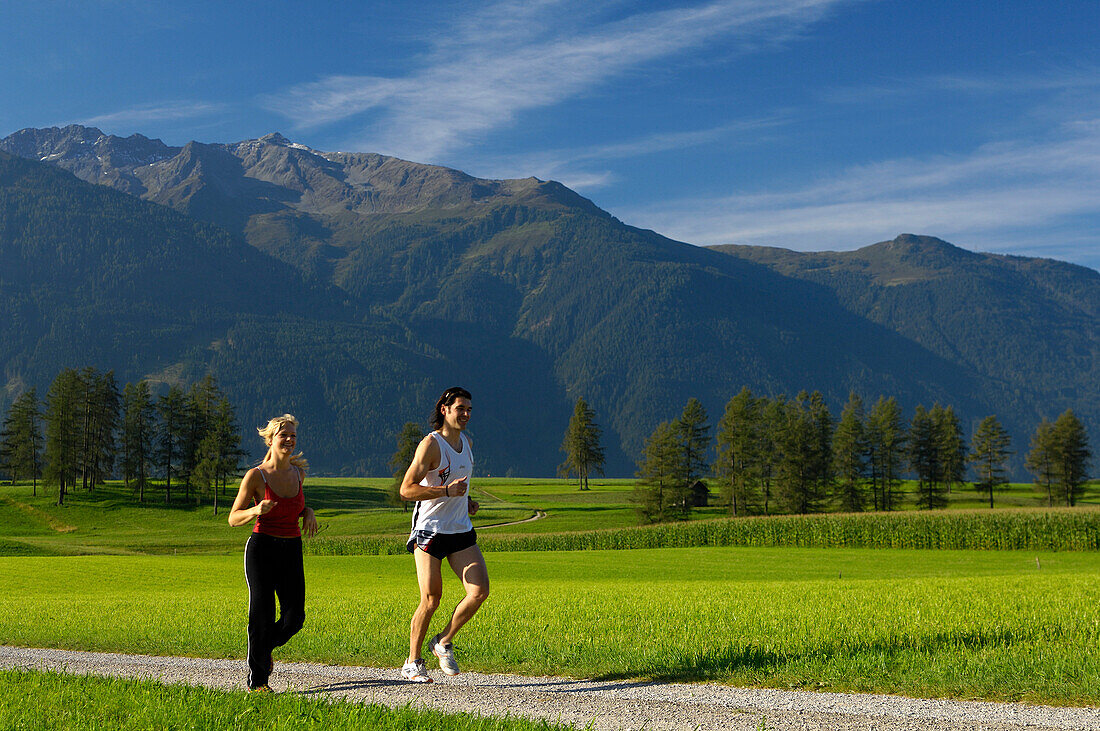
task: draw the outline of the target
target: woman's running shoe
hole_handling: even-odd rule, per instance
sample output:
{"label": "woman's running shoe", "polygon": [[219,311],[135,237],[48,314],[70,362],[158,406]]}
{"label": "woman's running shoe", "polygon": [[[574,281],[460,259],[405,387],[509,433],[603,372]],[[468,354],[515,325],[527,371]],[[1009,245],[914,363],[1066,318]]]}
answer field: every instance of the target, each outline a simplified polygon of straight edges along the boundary
{"label": "woman's running shoe", "polygon": [[416,659],[418,660],[406,662],[401,669],[401,675],[403,679],[413,682],[430,683],[433,679],[427,674],[425,661],[422,659]]}

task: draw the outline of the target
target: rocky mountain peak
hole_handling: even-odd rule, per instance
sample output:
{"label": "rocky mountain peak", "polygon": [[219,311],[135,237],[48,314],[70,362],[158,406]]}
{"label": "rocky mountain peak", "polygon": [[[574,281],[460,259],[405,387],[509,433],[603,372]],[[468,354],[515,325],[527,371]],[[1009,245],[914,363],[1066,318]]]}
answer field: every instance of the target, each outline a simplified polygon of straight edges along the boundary
{"label": "rocky mountain peak", "polygon": [[[97,128],[74,125],[65,128],[25,129],[0,141],[0,150],[62,167],[85,181],[106,185],[240,231],[248,215],[281,211],[293,216],[306,216],[398,214],[435,208],[455,208],[499,202],[545,208],[580,210],[593,215],[608,216],[591,202],[557,182],[534,180],[486,180],[446,167],[417,163],[374,153],[328,153],[314,150],[275,131],[261,137],[228,144],[190,142],[179,148],[138,135],[125,138],[107,135]],[[197,207],[191,199],[201,191],[204,200]]]}
{"label": "rocky mountain peak", "polygon": [[259,138],[260,141],[270,144],[282,146],[290,146],[294,144],[279,132],[273,132]]}

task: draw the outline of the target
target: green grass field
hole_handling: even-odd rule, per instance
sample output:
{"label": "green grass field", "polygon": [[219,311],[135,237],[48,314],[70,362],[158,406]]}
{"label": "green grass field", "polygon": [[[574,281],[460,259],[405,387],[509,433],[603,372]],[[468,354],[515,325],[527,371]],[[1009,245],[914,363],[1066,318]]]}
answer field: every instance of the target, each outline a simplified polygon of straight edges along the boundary
{"label": "green grass field", "polygon": [[[954,552],[853,549],[798,549],[694,548],[623,551],[501,553],[489,555],[493,595],[455,645],[466,668],[473,670],[615,678],[642,677],[755,685],[1073,704],[1100,704],[1100,555],[1093,553]],[[247,603],[240,556],[85,556],[0,559],[8,592],[0,601],[0,644],[193,656],[242,657]],[[398,667],[407,649],[407,620],[417,599],[414,573],[408,556],[307,557],[307,628],[276,656],[280,659]],[[453,606],[459,585],[448,576],[443,604]]]}
{"label": "green grass field", "polygon": [[[39,489],[34,497],[30,485],[0,486],[0,555],[36,555],[226,553],[240,551],[250,529],[229,527],[226,520],[233,495],[220,497],[218,516],[210,504],[198,505],[178,495],[169,506],[158,493],[141,504],[120,483],[109,483],[92,491],[76,491],[67,495],[64,506],[56,506],[56,488]],[[396,540],[409,531],[410,513],[386,503],[388,480],[380,478],[309,478],[305,488],[308,504],[315,507],[324,537],[392,535]],[[474,521],[475,527],[521,520],[534,516],[535,509],[481,496],[485,504]]]}
{"label": "green grass field", "polygon": [[[56,487],[40,488],[37,496],[32,496],[30,485],[0,486],[0,555],[230,553],[240,551],[248,530],[228,527],[226,517],[233,494],[219,497],[220,513],[216,516],[211,505],[186,501],[176,489],[172,505],[164,505],[162,492],[153,491],[142,506],[120,483],[113,482],[89,492],[80,490],[68,494],[65,506],[56,506]],[[590,491],[579,491],[573,482],[555,479],[484,478],[474,481],[474,495],[483,505],[474,523],[483,536],[519,536],[632,527],[640,522],[631,500],[634,480],[595,480]],[[307,478],[306,499],[317,511],[323,538],[391,537],[397,546],[409,528],[410,513],[387,504],[388,478]],[[1012,485],[996,498],[1000,508],[1043,507],[1046,498],[1029,485]],[[983,510],[982,497],[972,490],[957,489],[951,495],[953,509]],[[727,516],[723,505],[694,509],[691,520],[713,519]],[[1100,505],[1097,487],[1092,487],[1081,504],[1083,509]],[[498,525],[527,519],[539,512],[546,513],[543,519],[510,526]],[[902,500],[911,513],[913,499]]]}
{"label": "green grass field", "polygon": [[318,699],[295,694],[258,695],[245,692],[225,692],[186,685],[166,685],[154,682],[16,670],[0,671],[0,717],[4,729],[15,731],[99,731],[103,729],[126,731],[179,728],[219,731],[240,729],[272,731],[306,729],[408,731],[431,728],[440,731],[532,731],[564,728],[546,723],[513,718],[497,719],[403,708]]}
{"label": "green grass field", "polygon": [[[492,596],[457,644],[462,662],[471,670],[618,678],[642,677],[755,685],[1090,705],[1100,704],[1100,552],[975,551],[826,548],[704,548],[490,552]],[[221,500],[221,513],[184,501],[138,505],[122,486],[114,482],[90,492],[74,491],[59,508],[52,490],[32,497],[30,485],[0,486],[0,567],[8,590],[0,600],[0,644],[216,657],[242,657],[247,600],[240,557],[249,530],[226,525],[229,496]],[[307,628],[278,654],[281,659],[397,667],[407,651],[407,620],[417,600],[415,576],[407,554],[307,557]],[[487,546],[526,536],[539,541],[600,530],[631,531],[637,523],[630,480],[599,480],[586,493],[561,480],[485,479],[474,484],[483,508],[475,522]],[[305,491],[324,529],[319,541],[368,539],[401,549],[410,514],[386,504],[387,479],[309,478]],[[1013,486],[997,504],[1035,507],[1044,499],[1029,486]],[[955,490],[953,504],[980,513],[980,495]],[[447,612],[456,599],[457,581],[449,576],[444,601]],[[726,509],[716,506],[696,511],[695,519],[720,518]],[[511,526],[490,526],[531,517],[541,510],[547,518]],[[1092,494],[1075,516],[1095,512]],[[704,527],[704,522],[669,529]]]}

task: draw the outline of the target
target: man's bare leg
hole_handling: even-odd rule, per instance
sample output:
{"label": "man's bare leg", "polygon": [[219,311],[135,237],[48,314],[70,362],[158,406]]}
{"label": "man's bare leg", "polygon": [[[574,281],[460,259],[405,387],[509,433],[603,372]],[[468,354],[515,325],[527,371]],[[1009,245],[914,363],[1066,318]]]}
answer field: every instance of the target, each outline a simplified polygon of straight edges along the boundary
{"label": "man's bare leg", "polygon": [[439,634],[439,642],[444,645],[451,643],[455,634],[472,618],[489,594],[489,580],[484,558],[478,546],[475,545],[447,557],[450,565],[463,584],[465,595],[456,607],[449,622]]}

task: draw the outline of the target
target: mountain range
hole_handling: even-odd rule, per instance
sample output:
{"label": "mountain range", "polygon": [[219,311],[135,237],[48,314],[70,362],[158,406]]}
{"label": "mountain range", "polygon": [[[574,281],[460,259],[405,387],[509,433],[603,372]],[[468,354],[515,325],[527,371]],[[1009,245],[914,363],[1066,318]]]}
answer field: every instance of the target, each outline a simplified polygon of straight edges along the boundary
{"label": "mountain range", "polygon": [[907,410],[936,402],[954,405],[967,430],[992,412],[1009,428],[1020,454],[1038,421],[1072,407],[1094,431],[1100,420],[1094,388],[1100,374],[1100,272],[1056,261],[973,253],[931,237],[905,235],[851,252],[802,253],[758,246],[697,247],[622,223],[577,193],[551,180],[481,180],[458,171],[374,154],[315,151],[276,134],[237,143],[172,146],[137,135],[121,139],[85,126],[22,130],[0,141],[0,213],[0,409],[29,384],[44,388],[62,366],[114,368],[119,379],[172,383],[214,373],[247,426],[288,410],[302,419],[302,445],[315,469],[325,473],[385,474],[402,423],[424,421],[438,391],[462,383],[475,395],[472,428],[479,474],[549,475],[561,460],[559,445],[575,399],[584,395],[605,431],[609,474],[630,475],[646,437],[658,422],[675,417],[691,395],[701,399],[716,423],[725,402],[745,384],[762,395],[820,389],[837,412],[851,389],[870,399],[897,396]]}

